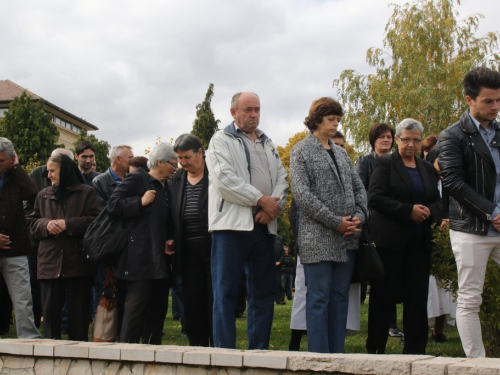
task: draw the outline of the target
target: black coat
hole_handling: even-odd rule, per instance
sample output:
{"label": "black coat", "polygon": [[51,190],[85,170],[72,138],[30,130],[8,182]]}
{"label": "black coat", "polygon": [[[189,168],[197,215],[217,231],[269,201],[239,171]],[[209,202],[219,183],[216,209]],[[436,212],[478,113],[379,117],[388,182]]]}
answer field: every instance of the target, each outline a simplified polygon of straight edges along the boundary
{"label": "black coat", "polygon": [[23,200],[34,199],[38,193],[38,189],[36,184],[23,169],[19,164],[15,164],[5,175],[3,187],[0,190],[0,233],[9,236],[11,241],[10,250],[0,249],[0,258],[21,256],[29,254],[33,251],[31,244],[27,225],[23,209]]}
{"label": "black coat", "polygon": [[[173,236],[175,243],[175,269],[179,273],[183,262],[188,261],[184,256],[183,251],[182,224],[185,200],[185,186],[187,178],[187,172],[183,169],[179,169],[175,174],[172,183],[172,208],[173,230]],[[211,235],[208,231],[208,184],[209,186],[208,170],[205,164],[204,174],[202,179],[203,185],[198,202],[198,209],[202,226],[206,229],[205,234],[205,251],[206,259],[209,260],[211,252]]]}
{"label": "black coat", "polygon": [[96,191],[98,195],[101,206],[104,207],[106,206],[108,200],[114,191],[117,185],[118,185],[115,180],[111,174],[109,169],[103,173],[96,176],[92,181],[92,186]]}
{"label": "black coat", "polygon": [[[372,238],[377,246],[394,250],[405,248],[411,239],[410,230],[413,222],[409,220],[414,204],[414,191],[410,176],[399,153],[399,152],[377,158],[375,162],[375,168],[371,178],[368,194],[368,205],[372,212],[370,220],[370,229]],[[432,216],[424,222],[426,247],[429,252],[431,248],[432,232],[431,225],[436,219],[441,217],[443,207],[437,185],[438,179],[433,167],[429,162],[416,158],[416,164],[424,185],[423,205],[429,208]]]}
{"label": "black coat", "polygon": [[366,190],[368,191],[370,181],[375,165],[375,160],[377,156],[375,152],[364,155],[358,158],[356,165],[356,170]]}
{"label": "black coat", "polygon": [[[108,201],[107,208],[111,214],[135,221],[128,235],[127,247],[118,260],[115,275],[118,278],[126,280],[150,280],[166,278],[170,276],[171,270],[171,264],[170,257],[165,254],[165,243],[171,236],[172,219],[171,214],[171,188],[167,182],[164,188],[160,182],[140,168],[138,171],[128,175],[121,184],[117,186]],[[154,201],[145,207],[141,206],[141,198],[147,190],[156,190],[156,195]],[[164,197],[167,192],[168,202]]]}
{"label": "black coat", "polygon": [[[457,231],[481,235],[487,235],[492,218],[491,216],[496,206],[494,202],[496,183],[496,168],[489,149],[480,133],[470,117],[468,110],[461,117],[459,121],[442,132],[438,142],[439,158],[438,162],[443,178],[443,185],[450,197],[449,210],[450,228]],[[500,125],[494,121],[495,135],[491,145],[495,147],[500,147]]]}

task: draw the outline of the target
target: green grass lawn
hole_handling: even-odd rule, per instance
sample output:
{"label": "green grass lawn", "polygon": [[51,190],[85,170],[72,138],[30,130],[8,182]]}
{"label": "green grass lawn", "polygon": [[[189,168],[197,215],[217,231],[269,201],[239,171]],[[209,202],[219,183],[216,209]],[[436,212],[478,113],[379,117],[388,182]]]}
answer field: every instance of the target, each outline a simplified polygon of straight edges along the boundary
{"label": "green grass lawn", "polygon": [[[288,350],[290,335],[290,319],[292,303],[288,300],[286,305],[275,305],[273,326],[271,334],[270,347],[271,350]],[[448,342],[442,343],[436,343],[430,340],[427,346],[427,354],[436,356],[457,357],[465,357],[456,327],[446,326],[444,332],[448,339]],[[350,331],[346,340],[346,353],[366,353],[365,346],[367,331],[368,305],[361,306],[361,331]],[[182,330],[180,321],[175,321],[172,317],[170,310],[164,325],[164,336],[161,344],[170,345],[178,345],[185,346],[189,345],[188,339],[182,337]],[[236,319],[237,333],[237,340],[236,344],[238,349],[247,349],[246,328],[246,319]],[[388,354],[401,354],[403,346],[399,338],[393,338],[389,337],[386,352]],[[402,305],[398,305],[398,327],[403,330],[402,317]],[[2,336],[5,338],[16,338],[15,326],[13,324],[8,335]],[[307,338],[303,337],[301,344],[301,351],[307,351]],[[89,330],[89,339],[92,340],[91,330]],[[171,307],[171,303],[169,303],[169,311]]]}

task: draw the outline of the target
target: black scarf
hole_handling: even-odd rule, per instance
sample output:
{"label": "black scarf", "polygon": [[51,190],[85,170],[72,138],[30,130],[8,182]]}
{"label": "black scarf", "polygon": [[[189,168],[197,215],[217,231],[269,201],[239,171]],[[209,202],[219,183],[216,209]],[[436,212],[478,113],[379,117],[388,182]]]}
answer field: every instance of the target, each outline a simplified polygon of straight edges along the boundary
{"label": "black scarf", "polygon": [[57,199],[62,202],[68,188],[69,188],[75,185],[83,184],[85,183],[82,175],[76,164],[71,160],[71,158],[64,154],[60,154],[61,158],[60,172],[59,181],[59,185],[53,188],[54,194]]}

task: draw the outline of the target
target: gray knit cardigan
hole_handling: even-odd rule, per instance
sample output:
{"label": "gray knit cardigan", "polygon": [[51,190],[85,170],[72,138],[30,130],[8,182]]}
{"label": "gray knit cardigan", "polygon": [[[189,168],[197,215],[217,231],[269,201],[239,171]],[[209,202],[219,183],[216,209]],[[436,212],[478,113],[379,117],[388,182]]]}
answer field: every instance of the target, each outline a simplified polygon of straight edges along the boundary
{"label": "gray knit cardigan", "polygon": [[298,235],[298,244],[302,263],[316,263],[324,261],[347,262],[347,250],[358,250],[360,234],[345,237],[337,231],[341,223],[343,216],[358,216],[363,223],[365,219],[361,206],[366,210],[367,198],[365,189],[346,152],[341,148],[330,142],[340,173],[340,177],[333,160],[319,141],[313,134],[309,134],[307,138],[296,144],[291,152],[290,165],[290,176],[292,192],[300,211]]}

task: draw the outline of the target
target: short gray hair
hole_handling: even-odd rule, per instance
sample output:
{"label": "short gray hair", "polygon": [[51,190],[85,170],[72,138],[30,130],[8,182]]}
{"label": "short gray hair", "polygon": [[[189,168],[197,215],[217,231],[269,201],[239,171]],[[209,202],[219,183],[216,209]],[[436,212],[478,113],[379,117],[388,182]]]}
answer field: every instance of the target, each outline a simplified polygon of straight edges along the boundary
{"label": "short gray hair", "polygon": [[148,166],[150,168],[156,168],[159,161],[167,162],[171,159],[177,159],[177,155],[173,147],[170,143],[162,142],[156,145],[152,151],[149,155]]}
{"label": "short gray hair", "polygon": [[399,137],[401,137],[403,131],[410,131],[415,130],[419,131],[422,136],[424,130],[423,126],[420,122],[416,120],[411,118],[408,118],[403,120],[396,126],[396,130],[395,135]]}
{"label": "short gray hair", "polygon": [[[231,101],[231,109],[236,110],[238,107],[238,103],[239,97],[245,92],[239,92],[235,94],[234,94]],[[248,92],[254,95],[260,100],[259,96],[256,94],[252,92]]]}
{"label": "short gray hair", "polygon": [[71,151],[64,148],[58,148],[54,150],[53,150],[51,154],[51,157],[54,157],[61,154],[64,154],[71,158],[71,160],[75,161],[74,160],[74,155]]}
{"label": "short gray hair", "polygon": [[4,153],[7,157],[7,158],[11,158],[14,157],[14,152],[15,152],[13,144],[10,140],[4,137],[0,137],[0,153]]}
{"label": "short gray hair", "polygon": [[132,147],[128,145],[116,145],[118,146],[114,146],[111,150],[110,156],[110,160],[111,164],[113,164],[117,156],[122,156],[122,150],[126,148],[132,150]]}

